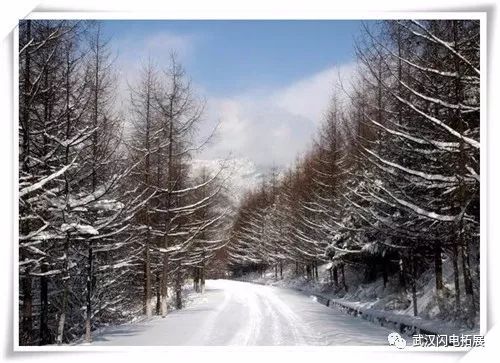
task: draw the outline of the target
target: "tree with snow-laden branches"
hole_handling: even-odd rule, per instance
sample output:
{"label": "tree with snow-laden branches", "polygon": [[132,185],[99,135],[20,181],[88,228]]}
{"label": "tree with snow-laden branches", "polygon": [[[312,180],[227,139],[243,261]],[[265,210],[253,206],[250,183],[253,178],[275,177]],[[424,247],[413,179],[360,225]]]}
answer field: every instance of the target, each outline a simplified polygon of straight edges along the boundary
{"label": "tree with snow-laden branches", "polygon": [[166,316],[168,289],[175,291],[177,308],[182,308],[182,285],[194,269],[204,282],[204,268],[227,242],[229,210],[223,177],[212,170],[196,176],[190,165],[192,156],[203,144],[197,145],[194,137],[203,112],[204,103],[195,97],[184,71],[174,55],[169,69],[159,71],[149,62],[137,84],[130,86],[130,132],[124,132],[124,122],[115,104],[116,75],[109,40],[103,37],[99,22],[26,20],[20,23],[19,55],[20,61],[19,195],[20,211],[19,263],[20,269],[20,345],[61,344],[72,341],[83,335],[86,341],[91,341],[93,329],[106,324],[126,321],[142,311],[149,316],[153,313],[153,294],[156,293],[156,313]]}

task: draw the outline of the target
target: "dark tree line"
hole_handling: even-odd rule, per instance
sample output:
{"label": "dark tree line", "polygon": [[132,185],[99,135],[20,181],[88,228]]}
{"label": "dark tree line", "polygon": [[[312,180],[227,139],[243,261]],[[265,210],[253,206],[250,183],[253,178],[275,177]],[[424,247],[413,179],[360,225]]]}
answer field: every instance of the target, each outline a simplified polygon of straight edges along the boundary
{"label": "dark tree line", "polygon": [[[385,285],[390,277],[397,277],[401,294],[411,299],[414,314],[418,316],[418,277],[431,268],[435,276],[435,297],[441,314],[466,321],[470,326],[476,324],[479,308],[479,204],[480,56],[479,21],[459,20],[397,20],[380,22],[365,27],[363,36],[356,46],[358,69],[355,79],[336,93],[312,149],[279,178],[273,177],[259,189],[248,193],[238,211],[228,251],[231,269],[237,274],[273,267],[277,278],[285,264],[295,266],[295,273],[318,279],[318,264],[330,262],[329,277],[337,292],[355,288],[346,284],[345,269],[350,268],[369,282],[381,275]],[[444,286],[443,261],[452,261],[454,287]]]}
{"label": "dark tree line", "polygon": [[117,80],[110,40],[104,39],[99,22],[47,20],[26,20],[19,23],[19,344],[24,345],[62,344],[82,337],[91,342],[93,330],[103,324],[123,322],[138,314],[152,315],[154,306],[158,315],[167,315],[169,292],[174,292],[176,308],[182,308],[182,288],[187,277],[194,276],[198,292],[203,290],[206,268],[226,242],[227,206],[223,181],[219,173],[207,169],[195,174],[190,166],[191,159],[200,146],[194,141],[204,104],[193,92],[184,70],[173,55],[170,64],[156,68],[151,61],[144,66],[140,79],[130,87],[130,103],[120,110],[115,99]]}

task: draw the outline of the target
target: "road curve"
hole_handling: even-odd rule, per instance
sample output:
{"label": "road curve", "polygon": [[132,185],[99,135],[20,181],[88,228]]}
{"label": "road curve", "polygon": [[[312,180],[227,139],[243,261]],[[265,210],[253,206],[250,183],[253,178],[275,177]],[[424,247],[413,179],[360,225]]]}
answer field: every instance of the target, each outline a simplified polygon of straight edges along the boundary
{"label": "road curve", "polygon": [[94,338],[92,345],[125,346],[150,346],[213,345],[217,346],[234,345],[387,345],[387,335],[392,331],[361,319],[352,317],[336,310],[317,303],[314,298],[293,290],[228,280],[207,280],[205,293],[185,309],[171,312],[166,318],[156,317],[144,322],[107,328]]}

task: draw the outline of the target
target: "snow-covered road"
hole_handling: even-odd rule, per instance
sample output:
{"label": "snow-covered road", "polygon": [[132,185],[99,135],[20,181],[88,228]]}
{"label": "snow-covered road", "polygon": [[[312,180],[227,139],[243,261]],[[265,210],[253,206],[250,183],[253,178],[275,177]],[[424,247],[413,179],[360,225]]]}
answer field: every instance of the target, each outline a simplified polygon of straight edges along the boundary
{"label": "snow-covered road", "polygon": [[314,298],[293,290],[228,280],[208,280],[205,293],[184,310],[173,311],[165,318],[157,317],[145,322],[108,328],[94,338],[93,345],[125,345],[129,346],[144,345],[387,345],[387,335],[392,331],[366,321],[346,315],[334,309],[326,307],[314,301]]}

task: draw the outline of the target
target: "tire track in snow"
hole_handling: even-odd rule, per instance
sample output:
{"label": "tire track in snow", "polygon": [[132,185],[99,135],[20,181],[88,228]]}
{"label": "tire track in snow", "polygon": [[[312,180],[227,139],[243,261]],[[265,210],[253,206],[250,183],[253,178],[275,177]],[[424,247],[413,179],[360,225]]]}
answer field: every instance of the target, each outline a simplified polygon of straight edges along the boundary
{"label": "tire track in snow", "polygon": [[233,288],[237,286],[237,290],[235,294],[242,304],[247,308],[248,314],[247,318],[245,322],[242,321],[241,327],[227,345],[255,345],[260,333],[262,322],[262,313],[259,307],[258,296],[253,287],[245,286],[241,287],[237,285],[233,285]]}
{"label": "tire track in snow", "polygon": [[[261,304],[263,304],[265,309],[265,319],[266,323],[271,325],[269,329],[268,329],[271,336],[271,340],[264,345],[280,345],[284,344],[283,336],[283,332],[280,321],[279,316],[279,312],[277,312],[275,308],[268,299],[259,294]],[[266,341],[266,337],[261,335],[260,340]]]}
{"label": "tire track in snow", "polygon": [[132,324],[109,327],[106,332],[96,336],[93,345],[121,346],[203,345],[304,345],[387,345],[387,336],[390,330],[360,319],[356,319],[313,302],[308,296],[286,289],[225,280],[208,280],[206,293],[185,309],[173,311],[164,318],[153,318],[145,323]]}
{"label": "tire track in snow", "polygon": [[[210,317],[203,323],[199,330],[199,334],[191,339],[196,344],[200,344],[200,343],[209,345],[213,336],[214,331],[218,328],[217,323],[222,312],[228,307],[229,303],[232,299],[232,290],[224,290],[224,298],[222,302],[215,311],[211,313]],[[202,302],[205,302],[209,299],[206,296]],[[210,293],[209,289],[204,293]]]}
{"label": "tire track in snow", "polygon": [[[314,331],[312,327],[308,324],[285,303],[273,292],[271,287],[266,286],[265,289],[260,290],[265,297],[269,300],[271,304],[278,313],[286,322],[290,327],[294,340],[294,345],[318,345],[325,344],[321,339]],[[292,345],[289,341],[286,345]]]}

